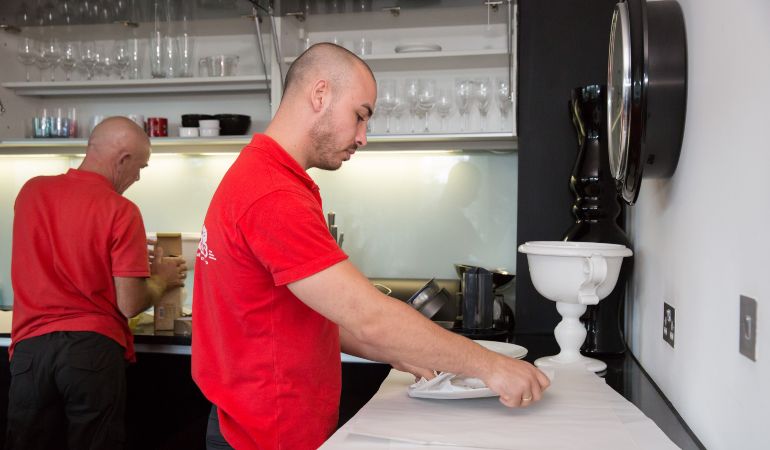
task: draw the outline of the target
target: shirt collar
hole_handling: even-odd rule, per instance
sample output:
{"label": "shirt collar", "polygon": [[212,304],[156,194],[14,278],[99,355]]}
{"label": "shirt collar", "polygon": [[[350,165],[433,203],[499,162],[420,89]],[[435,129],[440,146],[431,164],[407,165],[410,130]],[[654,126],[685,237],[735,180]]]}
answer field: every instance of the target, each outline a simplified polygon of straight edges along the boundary
{"label": "shirt collar", "polygon": [[76,178],[84,181],[88,181],[103,184],[114,190],[114,187],[106,177],[100,174],[95,172],[71,168],[66,173],[67,176]]}
{"label": "shirt collar", "polygon": [[311,190],[320,190],[314,181],[292,156],[277,142],[267,135],[263,134],[255,134],[248,146],[255,149],[259,149],[263,151],[291,172],[304,184]]}

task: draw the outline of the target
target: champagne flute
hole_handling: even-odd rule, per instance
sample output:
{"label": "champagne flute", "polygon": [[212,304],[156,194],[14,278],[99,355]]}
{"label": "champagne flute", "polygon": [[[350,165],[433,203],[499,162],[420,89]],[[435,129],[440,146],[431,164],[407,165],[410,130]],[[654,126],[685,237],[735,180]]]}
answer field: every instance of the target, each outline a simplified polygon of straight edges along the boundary
{"label": "champagne flute", "polygon": [[410,78],[406,80],[404,87],[404,98],[407,105],[409,109],[410,119],[410,132],[415,133],[414,120],[415,116],[417,112],[418,94],[419,89],[418,80]]}
{"label": "champagne flute", "polygon": [[30,82],[30,74],[29,67],[35,65],[38,57],[37,54],[34,41],[30,37],[25,37],[19,40],[19,46],[17,52],[17,58],[25,67],[25,81]]}
{"label": "champagne flute", "polygon": [[485,130],[486,117],[490,106],[491,96],[492,96],[489,78],[484,76],[483,78],[479,78],[474,81],[474,96],[481,118],[481,127],[482,131]]}
{"label": "champagne flute", "polygon": [[500,130],[503,130],[508,121],[508,115],[512,109],[512,102],[510,88],[508,79],[502,78],[497,78],[496,83],[496,98],[501,117]]}

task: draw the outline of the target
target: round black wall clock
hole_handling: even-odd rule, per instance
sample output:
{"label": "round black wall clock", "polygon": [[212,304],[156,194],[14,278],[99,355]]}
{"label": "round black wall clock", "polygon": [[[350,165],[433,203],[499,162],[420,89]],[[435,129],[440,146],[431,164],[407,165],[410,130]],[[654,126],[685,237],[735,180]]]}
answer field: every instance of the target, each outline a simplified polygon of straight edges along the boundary
{"label": "round black wall clock", "polygon": [[642,177],[665,178],[673,175],[680,155],[686,110],[687,55],[684,19],[680,5],[674,0],[651,1],[639,0],[625,0],[616,5],[611,22],[607,87],[608,149],[611,171],[616,182],[618,192],[627,204],[633,204],[637,199]]}

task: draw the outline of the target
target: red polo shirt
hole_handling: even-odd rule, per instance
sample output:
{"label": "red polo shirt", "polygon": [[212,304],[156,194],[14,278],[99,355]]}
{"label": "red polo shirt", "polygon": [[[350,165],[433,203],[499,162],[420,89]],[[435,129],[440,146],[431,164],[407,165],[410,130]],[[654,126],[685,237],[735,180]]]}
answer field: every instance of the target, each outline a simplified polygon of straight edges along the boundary
{"label": "red polo shirt", "polygon": [[332,238],[326,226],[318,187],[297,162],[273,140],[264,135],[255,135],[225,175],[213,197],[206,216],[196,260],[193,305],[192,373],[194,379],[207,398],[219,408],[220,428],[229,445],[239,449],[316,449],[329,437],[336,425],[341,384],[339,330],[336,325],[311,309],[291,293],[287,284],[310,276],[347,258]]}
{"label": "red polo shirt", "polygon": [[34,177],[22,187],[15,201],[11,274],[14,295],[11,355],[16,344],[24,339],[58,331],[92,331],[111,338],[125,348],[125,358],[131,361],[135,359],[133,341],[126,319],[118,308],[113,277],[146,277],[150,275],[145,231],[141,215],[136,205],[118,193],[105,177],[92,172],[71,169],[64,175]]}

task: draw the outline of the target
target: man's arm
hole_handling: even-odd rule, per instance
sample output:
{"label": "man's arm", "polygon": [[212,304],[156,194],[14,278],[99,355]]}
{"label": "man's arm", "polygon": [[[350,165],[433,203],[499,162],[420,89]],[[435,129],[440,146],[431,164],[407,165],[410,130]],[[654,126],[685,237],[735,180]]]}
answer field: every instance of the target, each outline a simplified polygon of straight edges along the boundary
{"label": "man's arm", "polygon": [[[345,353],[351,355],[382,362],[386,362],[386,355],[381,354],[376,347],[366,345],[354,338],[352,334],[348,332],[345,328],[340,328],[340,340],[341,350]],[[415,366],[401,361],[387,361],[396,369],[413,374],[417,380],[422,377],[430,379],[436,375],[433,370],[422,367]]]}
{"label": "man's arm", "polygon": [[341,326],[340,335],[347,351],[348,347],[362,356],[394,364],[402,364],[461,374],[482,379],[490,388],[501,395],[501,401],[508,406],[520,406],[523,397],[538,400],[549,382],[546,376],[531,364],[491,352],[468,339],[448,331],[433,323],[407,304],[382,294],[348,261],[343,261],[311,276],[288,285],[289,289],[302,301],[314,310]]}
{"label": "man's arm", "polygon": [[183,286],[183,281],[186,276],[187,266],[182,258],[162,258],[163,248],[156,246],[150,259],[151,276],[147,278],[133,277],[113,277],[116,290],[116,295],[118,307],[123,315],[128,318],[134,317],[151,306],[156,305],[167,290],[176,287]]}

